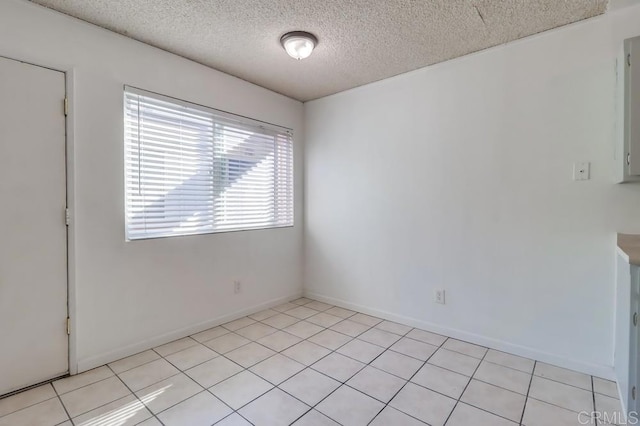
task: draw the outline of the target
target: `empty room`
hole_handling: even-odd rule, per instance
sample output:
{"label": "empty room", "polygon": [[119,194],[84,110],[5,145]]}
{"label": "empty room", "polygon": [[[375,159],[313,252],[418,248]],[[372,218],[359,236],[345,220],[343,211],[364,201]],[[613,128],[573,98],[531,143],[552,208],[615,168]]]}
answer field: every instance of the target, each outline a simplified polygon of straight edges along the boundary
{"label": "empty room", "polygon": [[640,0],[0,0],[0,426],[337,426],[555,426],[640,425]]}

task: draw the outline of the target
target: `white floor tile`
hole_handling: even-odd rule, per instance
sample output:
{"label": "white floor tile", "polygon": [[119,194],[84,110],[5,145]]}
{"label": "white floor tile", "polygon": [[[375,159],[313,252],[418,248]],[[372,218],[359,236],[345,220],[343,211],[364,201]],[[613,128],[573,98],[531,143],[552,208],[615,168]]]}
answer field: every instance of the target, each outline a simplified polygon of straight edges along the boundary
{"label": "white floor tile", "polygon": [[472,376],[480,362],[479,359],[444,349],[439,349],[428,361],[428,363],[468,376]]}
{"label": "white floor tile", "polygon": [[254,341],[274,333],[279,330],[275,328],[261,323],[256,323],[238,330],[236,330],[236,334],[240,335],[246,338]]}
{"label": "white floor tile", "polygon": [[376,325],[381,322],[382,322],[382,319],[368,315],[360,313],[356,313],[356,314],[349,318],[351,320],[355,322],[361,323],[368,326],[372,327]]}
{"label": "white floor tile", "polygon": [[521,394],[526,395],[529,388],[529,385],[532,377],[529,374],[493,363],[483,361],[478,368],[474,376],[475,379],[516,392]]}
{"label": "white floor tile", "polygon": [[180,374],[176,375],[135,392],[136,396],[141,400],[150,411],[156,414],[204,390],[200,385],[181,372]]}
{"label": "white floor tile", "polygon": [[319,345],[307,341],[303,341],[283,351],[282,354],[283,354],[303,364],[308,366],[316,362],[330,353],[331,351]]}
{"label": "white floor tile", "polygon": [[414,358],[391,351],[387,350],[372,362],[371,365],[375,367],[397,376],[406,380],[410,379],[414,374],[423,364],[423,362]]}
{"label": "white floor tile", "polygon": [[230,331],[235,331],[239,329],[243,328],[256,322],[256,321],[248,317],[244,317],[224,324],[221,326],[223,327]]}
{"label": "white floor tile", "polygon": [[283,331],[278,331],[275,333],[267,336],[257,340],[257,342],[277,352],[282,351],[300,342],[301,338],[298,337]]}
{"label": "white floor tile", "polygon": [[72,376],[57,380],[52,383],[58,394],[63,394],[79,388],[105,379],[114,375],[114,374],[107,366],[103,366]]}
{"label": "white floor tile", "polygon": [[210,392],[235,410],[239,409],[256,398],[270,390],[273,386],[265,380],[246,370],[210,388]]}
{"label": "white floor tile", "polygon": [[446,349],[464,354],[472,357],[482,359],[485,355],[488,350],[487,348],[462,341],[450,338],[441,346]]}
{"label": "white floor tile", "polygon": [[122,382],[116,377],[112,377],[102,381],[80,388],[60,396],[60,398],[71,417],[76,417],[87,412],[104,405],[131,394]]}
{"label": "white floor tile", "polygon": [[491,362],[515,369],[522,371],[526,373],[531,374],[533,370],[535,362],[530,359],[517,356],[494,350],[490,349],[487,353],[484,360]]}
{"label": "white floor tile", "polygon": [[51,384],[47,384],[1,399],[0,400],[0,417],[55,397],[57,396]]}
{"label": "white floor tile", "polygon": [[312,410],[307,413],[304,416],[294,423],[294,426],[340,426],[339,424],[332,420],[327,417],[321,413],[315,410]]}
{"label": "white floor tile", "polygon": [[367,366],[349,380],[346,384],[365,394],[385,403],[389,402],[392,398],[405,384],[406,380],[398,378],[398,377],[372,367]]}
{"label": "white floor tile", "polygon": [[259,344],[252,342],[233,351],[226,353],[225,356],[243,367],[248,368],[269,357],[275,354],[275,352]]}
{"label": "white floor tile", "polygon": [[305,365],[279,354],[277,354],[251,367],[251,371],[266,380],[275,385],[278,385],[292,376],[305,368]]}
{"label": "white floor tile", "polygon": [[413,329],[405,336],[417,340],[424,342],[422,343],[427,343],[435,346],[439,346],[443,344],[447,339],[447,337],[437,334],[422,330],[418,329]]}
{"label": "white floor tile", "polygon": [[343,320],[342,318],[323,312],[307,318],[306,321],[323,327],[328,328],[334,325]]}
{"label": "white floor tile", "polygon": [[301,321],[294,324],[284,328],[284,331],[291,334],[303,339],[306,339],[324,330],[324,328],[315,324],[310,323],[306,321]]}
{"label": "white floor tile", "polygon": [[278,329],[283,329],[299,321],[299,319],[285,314],[280,313],[280,314],[273,316],[262,321],[264,323]]}
{"label": "white floor tile", "polygon": [[537,362],[535,368],[534,375],[578,387],[588,391],[592,390],[591,376],[555,366],[540,362]]}
{"label": "white floor tile", "polygon": [[179,369],[184,371],[195,366],[218,356],[218,353],[203,345],[199,344],[172,354],[166,357],[166,360]]}
{"label": "white floor tile", "polygon": [[234,413],[224,418],[224,419],[219,422],[214,425],[216,426],[252,426],[249,422],[238,414]]}
{"label": "white floor tile", "polygon": [[359,339],[382,347],[387,348],[391,346],[401,338],[399,335],[385,331],[375,328],[373,328],[358,336]]}
{"label": "white floor tile", "polygon": [[198,342],[193,339],[189,337],[187,337],[180,339],[154,348],[154,351],[163,357],[190,347],[196,345]]}
{"label": "white floor tile", "polygon": [[330,329],[352,337],[356,337],[368,330],[371,327],[355,322],[345,319],[329,328]]}
{"label": "white floor tile", "polygon": [[403,336],[411,331],[412,327],[389,321],[383,321],[376,325],[375,328],[388,332]]}
{"label": "white floor tile", "polygon": [[311,406],[315,405],[340,386],[340,382],[333,379],[312,369],[308,368],[292,377],[279,386],[283,390]]}
{"label": "white floor tile", "polygon": [[352,426],[362,426],[366,425],[384,408],[384,404],[358,391],[343,385],[316,406],[315,408],[322,413],[341,424]]}
{"label": "white floor tile", "polygon": [[603,413],[602,420],[603,418],[602,424],[616,424],[620,425],[624,424],[624,416],[620,402],[617,398],[613,398],[600,394],[595,394],[595,408],[596,412]]}
{"label": "white floor tile", "polygon": [[229,333],[229,331],[223,327],[217,326],[219,327],[214,327],[191,336],[193,339],[201,343],[203,343]]}
{"label": "white floor tile", "polygon": [[273,426],[288,425],[292,423],[310,409],[307,405],[288,395],[279,389],[275,388],[244,407],[238,412],[256,426]]}
{"label": "white floor tile", "polygon": [[53,426],[65,421],[68,417],[63,407],[58,398],[52,398],[13,412],[10,414],[0,418],[0,426]]}
{"label": "white floor tile", "polygon": [[165,426],[210,426],[233,412],[232,410],[209,392],[204,391],[172,407],[158,415],[159,419],[163,422]]}
{"label": "white floor tile", "polygon": [[301,320],[306,319],[315,315],[319,313],[319,312],[313,309],[311,309],[305,306],[299,306],[295,308],[287,311],[284,314],[292,316]]}
{"label": "white floor tile", "polygon": [[143,352],[136,354],[109,364],[109,367],[117,374],[118,374],[131,369],[155,360],[161,358],[158,354],[152,350],[148,350]]}
{"label": "white floor tile", "polygon": [[312,368],[341,382],[345,382],[365,366],[365,364],[334,352],[312,365]]}
{"label": "white floor tile", "polygon": [[[426,424],[408,415],[389,406],[386,406],[370,424],[370,426],[425,426]],[[472,422],[468,425],[471,426]]]}
{"label": "white floor tile", "polygon": [[616,382],[599,378],[597,377],[593,377],[593,381],[594,391],[601,394],[611,397],[615,398],[619,398],[619,394]]}
{"label": "white floor tile", "polygon": [[215,338],[204,343],[204,345],[208,347],[218,353],[223,354],[229,352],[247,344],[251,342],[251,341],[245,338],[234,333],[229,333],[216,338]]}
{"label": "white floor tile", "polygon": [[456,401],[432,391],[409,382],[392,400],[389,405],[409,415],[433,426],[442,426],[453,409]]}
{"label": "white floor tile", "polygon": [[408,338],[402,338],[388,349],[424,361],[430,358],[438,349],[437,347],[432,345]]}
{"label": "white floor tile", "polygon": [[295,300],[291,301],[292,304],[300,306],[305,305],[309,303],[313,302],[313,300],[305,297],[302,297]]}
{"label": "white floor tile", "polygon": [[576,412],[593,410],[593,395],[592,393],[579,388],[557,382],[534,376],[531,385],[529,393],[529,397],[568,409]]}
{"label": "white floor tile", "polygon": [[146,407],[133,394],[107,404],[73,419],[75,426],[96,426],[107,425],[130,426],[136,425],[143,421],[152,417],[152,415]]}
{"label": "white floor tile", "polygon": [[331,350],[335,350],[346,343],[353,339],[349,336],[347,336],[337,332],[327,329],[315,335],[307,340],[311,342],[325,347]]}
{"label": "white floor tile", "polygon": [[482,382],[472,379],[461,397],[461,401],[473,406],[519,423],[523,413],[526,396]]}
{"label": "white floor tile", "polygon": [[333,307],[326,311],[328,313],[332,315],[338,316],[342,318],[349,318],[356,314],[356,312],[342,308],[338,307]]}
{"label": "white floor tile", "polygon": [[528,398],[526,404],[522,425],[527,426],[565,426],[588,425],[594,426],[596,422],[592,422],[590,417],[591,411],[581,414],[560,407],[530,398]]}
{"label": "white floor tile", "polygon": [[261,311],[251,315],[249,315],[249,317],[257,321],[262,321],[278,314],[278,311],[276,311],[271,309],[267,309],[262,311]]}
{"label": "white floor tile", "polygon": [[370,363],[372,361],[384,351],[385,349],[376,345],[360,340],[355,339],[347,343],[336,351],[341,354],[357,360],[366,364]]}
{"label": "white floor tile", "polygon": [[313,309],[319,311],[325,311],[333,307],[333,305],[332,305],[317,301],[313,301],[305,305],[305,307]]}
{"label": "white floor tile", "polygon": [[520,422],[513,422],[490,413],[460,402],[458,403],[446,424],[448,426],[467,426],[471,425],[478,426],[516,426]]}
{"label": "white floor tile", "polygon": [[411,379],[412,382],[455,399],[459,399],[468,383],[470,378],[461,374],[429,364],[425,364]]}
{"label": "white floor tile", "polygon": [[231,361],[223,357],[218,357],[185,371],[185,373],[206,389],[218,383],[243,370],[243,368]]}
{"label": "white floor tile", "polygon": [[179,373],[180,371],[164,359],[159,359],[126,371],[118,375],[127,386],[134,392]]}

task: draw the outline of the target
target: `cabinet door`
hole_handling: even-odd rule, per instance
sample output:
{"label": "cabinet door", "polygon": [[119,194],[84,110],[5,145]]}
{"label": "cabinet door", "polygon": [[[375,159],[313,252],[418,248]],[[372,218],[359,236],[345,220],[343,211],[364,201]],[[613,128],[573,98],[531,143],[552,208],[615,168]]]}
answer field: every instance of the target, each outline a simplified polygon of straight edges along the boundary
{"label": "cabinet door", "polygon": [[640,391],[640,361],[639,357],[640,353],[640,327],[638,323],[640,320],[639,316],[640,302],[640,267],[636,266],[631,266],[631,290],[630,299],[631,303],[630,316],[631,327],[630,340],[630,358],[629,362],[630,371],[629,396],[627,412],[637,412],[640,408],[638,391]]}
{"label": "cabinet door", "polygon": [[626,124],[625,122],[629,151],[629,175],[640,175],[640,37],[636,37],[626,41],[627,47],[625,50],[626,56],[626,62],[624,65],[627,70],[628,77],[626,91]]}

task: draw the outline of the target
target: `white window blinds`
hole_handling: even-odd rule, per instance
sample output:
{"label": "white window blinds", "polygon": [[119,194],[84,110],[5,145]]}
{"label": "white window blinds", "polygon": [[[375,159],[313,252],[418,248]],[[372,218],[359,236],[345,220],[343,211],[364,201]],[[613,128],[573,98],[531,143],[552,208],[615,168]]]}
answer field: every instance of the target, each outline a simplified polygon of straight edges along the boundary
{"label": "white window blinds", "polygon": [[132,88],[125,86],[125,160],[126,232],[127,240],[252,229],[293,226],[293,166],[292,135],[290,130]]}

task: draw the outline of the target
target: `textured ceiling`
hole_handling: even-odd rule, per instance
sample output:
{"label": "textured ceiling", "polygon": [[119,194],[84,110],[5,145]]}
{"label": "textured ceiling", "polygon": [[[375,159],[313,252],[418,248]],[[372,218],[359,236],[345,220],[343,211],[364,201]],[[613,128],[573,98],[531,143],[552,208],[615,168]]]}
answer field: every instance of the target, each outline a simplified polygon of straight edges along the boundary
{"label": "textured ceiling", "polygon": [[[193,60],[302,101],[314,99],[547,30],[604,13],[609,0],[36,0],[32,1]],[[320,43],[310,58],[300,61],[289,58],[279,44],[279,38],[284,33],[293,30],[310,31],[318,37]]]}

